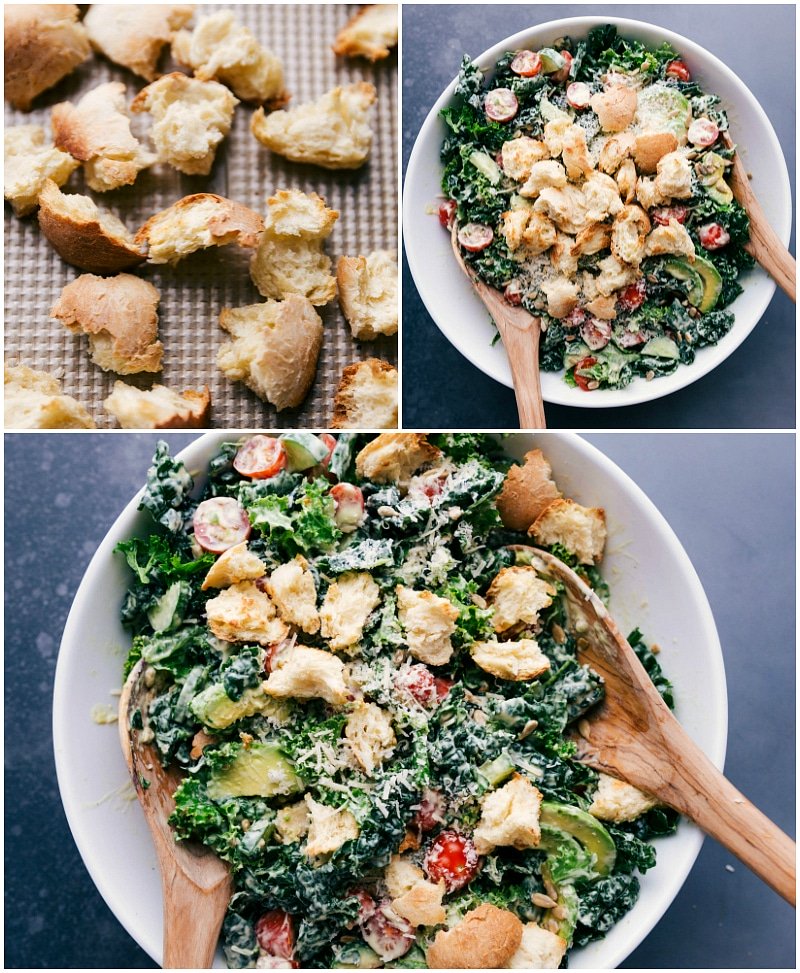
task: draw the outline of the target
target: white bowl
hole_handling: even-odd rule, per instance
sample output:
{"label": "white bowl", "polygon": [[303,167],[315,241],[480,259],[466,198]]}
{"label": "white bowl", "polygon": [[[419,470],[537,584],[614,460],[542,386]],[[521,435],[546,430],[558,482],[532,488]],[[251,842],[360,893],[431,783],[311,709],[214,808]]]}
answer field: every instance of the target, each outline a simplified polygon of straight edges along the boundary
{"label": "white bowl", "polygon": [[[64,631],[56,673],[53,714],[54,747],[60,792],[72,833],[88,870],[105,901],[129,933],[156,962],[160,962],[162,930],[160,881],[150,835],[133,793],[118,743],[116,725],[97,725],[88,716],[95,704],[112,701],[109,693],[120,686],[122,663],[131,640],[119,622],[119,607],[130,579],[122,557],[112,553],[117,542],[149,529],[149,516],[137,511],[138,493],[113,525],[92,559],[77,593]],[[520,434],[505,441],[510,452],[520,458],[535,442],[542,447],[564,492],[582,502],[606,507],[610,538],[603,572],[612,586],[612,611],[626,632],[639,624],[647,639],[662,646],[661,662],[675,685],[678,719],[718,768],[723,766],[727,729],[726,683],[718,636],[704,590],[686,554],[671,528],[642,491],[596,448],[571,433]],[[636,948],[674,900],[700,849],[703,834],[691,824],[682,823],[676,834],[657,841],[659,864],[642,878],[641,896],[632,911],[602,940],[570,954],[571,968],[614,968]],[[192,473],[203,471],[227,434],[207,433],[179,454]],[[225,966],[219,952],[215,966]]]}
{"label": "white bowl", "polygon": [[[510,388],[513,384],[503,342],[490,345],[495,334],[485,309],[453,258],[449,235],[443,231],[435,215],[430,215],[431,204],[441,195],[440,147],[447,131],[439,111],[453,103],[455,78],[433,107],[421,129],[409,159],[403,194],[403,233],[407,259],[421,299],[437,326],[454,346],[478,369]],[[792,207],[789,177],[778,139],[763,109],[743,82],[721,61],[694,42],[665,29],[637,21],[609,16],[567,18],[536,26],[507,38],[475,58],[481,69],[491,71],[499,57],[508,50],[546,47],[565,35],[582,40],[595,25],[614,23],[622,35],[655,47],[667,40],[691,67],[693,76],[705,91],[719,94],[729,117],[732,137],[739,147],[747,171],[752,173],[752,185],[769,222],[786,246],[790,240]],[[739,278],[744,290],[729,308],[736,315],[734,327],[717,345],[699,350],[692,365],[682,365],[672,374],[648,382],[639,377],[623,390],[600,390],[589,394],[565,384],[562,373],[541,372],[543,400],[555,404],[588,408],[616,407],[653,400],[689,385],[723,362],[747,337],[763,315],[776,289],[773,280],[758,266]]]}

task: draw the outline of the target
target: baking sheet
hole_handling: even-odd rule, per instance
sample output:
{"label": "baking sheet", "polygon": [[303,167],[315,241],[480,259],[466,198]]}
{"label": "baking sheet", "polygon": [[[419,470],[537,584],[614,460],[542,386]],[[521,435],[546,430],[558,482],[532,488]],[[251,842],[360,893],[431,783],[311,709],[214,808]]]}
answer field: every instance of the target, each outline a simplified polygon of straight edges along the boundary
{"label": "baking sheet", "polygon": [[[101,407],[117,378],[145,389],[156,382],[178,390],[209,385],[214,428],[328,427],[334,393],[345,365],[373,356],[397,363],[397,336],[364,343],[354,341],[336,300],[319,310],[326,331],[315,382],[301,409],[278,412],[241,384],[229,381],[216,366],[216,353],[226,334],[218,327],[219,310],[263,301],[248,275],[249,251],[233,246],[212,248],[189,256],[172,268],[146,265],[136,271],[160,290],[159,329],[164,348],[163,372],[124,377],[103,371],[90,360],[87,337],[75,336],[49,314],[63,287],[83,272],[63,262],[39,230],[36,214],[19,220],[5,207],[5,360],[54,373],[63,379],[64,390],[88,408],[99,428],[114,428],[117,422]],[[335,266],[339,254],[354,255],[397,246],[397,53],[374,65],[365,60],[336,57],[330,48],[338,31],[360,7],[353,4],[241,4],[237,5],[197,4],[194,18],[228,8],[283,62],[286,88],[291,94],[290,107],[315,99],[332,87],[362,80],[373,83],[379,95],[371,117],[375,137],[369,162],[358,171],[334,172],[286,161],[259,144],[249,130],[253,107],[238,104],[231,133],[220,148],[209,177],[186,176],[163,164],[141,173],[134,186],[102,194],[85,189],[80,168],[61,190],[89,194],[101,208],[115,212],[133,232],[152,215],[190,193],[210,191],[236,200],[264,214],[266,197],[281,189],[295,188],[318,193],[341,214],[325,247]],[[36,101],[34,111],[25,113],[6,107],[5,124],[41,124],[49,134],[50,107],[63,100],[75,101],[98,84],[117,79],[127,84],[127,103],[147,82],[97,55]],[[134,117],[133,129],[139,138],[150,122],[147,116]],[[161,69],[170,70],[173,63],[166,57]]]}

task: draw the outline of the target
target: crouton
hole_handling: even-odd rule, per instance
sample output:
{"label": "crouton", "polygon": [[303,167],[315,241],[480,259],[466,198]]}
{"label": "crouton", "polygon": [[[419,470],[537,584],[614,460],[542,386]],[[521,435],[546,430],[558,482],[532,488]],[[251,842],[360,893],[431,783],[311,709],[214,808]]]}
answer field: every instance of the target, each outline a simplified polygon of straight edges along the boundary
{"label": "crouton", "polygon": [[552,478],[552,468],[540,449],[535,449],[525,453],[523,466],[515,464],[510,467],[496,502],[503,524],[513,530],[527,530],[540,514],[553,500],[560,499],[562,495]]}
{"label": "crouton", "polygon": [[98,86],[84,95],[76,105],[66,102],[55,105],[51,112],[51,122],[55,145],[83,163],[86,181],[89,187],[98,192],[104,192],[134,183],[140,171],[152,165],[156,160],[156,156],[146,151],[132,134],[125,101],[126,86],[119,82],[109,82]]}
{"label": "crouton", "polygon": [[587,221],[587,209],[586,200],[581,190],[577,186],[568,185],[559,189],[549,187],[542,190],[534,205],[535,211],[543,214],[553,221],[560,230],[573,235],[578,233],[583,227]]}
{"label": "crouton", "polygon": [[365,58],[373,63],[389,56],[390,49],[396,46],[398,41],[398,9],[396,4],[373,4],[363,6],[338,33],[332,48],[335,54],[342,56]]}
{"label": "crouton", "polygon": [[314,193],[305,194],[298,190],[279,191],[268,199],[265,226],[258,248],[251,261],[250,273],[253,282],[264,297],[282,299],[290,295],[300,295],[318,306],[328,303],[336,294],[336,280],[330,273],[332,260],[323,252],[323,246],[339,216],[338,211],[327,208],[324,200]]}
{"label": "crouton", "polygon": [[6,127],[4,134],[4,199],[11,204],[14,214],[19,217],[27,215],[36,209],[40,194],[48,181],[52,181],[57,187],[63,185],[80,163],[70,155],[45,143],[45,132],[41,126],[32,125]]}
{"label": "crouton", "polygon": [[541,283],[540,288],[547,300],[547,313],[556,319],[565,317],[577,306],[579,297],[577,285],[573,282],[559,277]]}
{"label": "crouton", "polygon": [[192,18],[194,5],[168,5],[146,4],[133,5],[100,3],[91,5],[85,17],[84,22],[92,47],[114,62],[128,69],[149,81],[154,81],[158,76],[157,66],[163,48],[171,42],[175,32]]}
{"label": "crouton", "polygon": [[565,134],[573,125],[572,119],[570,115],[563,113],[545,124],[543,136],[546,147],[551,156],[555,158],[561,154],[563,147],[563,139]]}
{"label": "crouton", "polygon": [[4,425],[6,429],[96,429],[92,416],[78,401],[62,392],[62,382],[47,372],[34,370],[24,365],[4,366]]}
{"label": "crouton", "polygon": [[657,799],[627,783],[600,772],[592,803],[588,809],[589,813],[601,820],[617,823],[632,821],[658,805]]}
{"label": "crouton", "polygon": [[287,625],[278,617],[276,607],[266,592],[251,579],[236,583],[223,590],[220,594],[206,603],[206,614],[209,627],[216,637],[228,642],[255,642],[265,646],[285,640],[289,632]]}
{"label": "crouton", "polygon": [[616,317],[616,297],[613,295],[600,295],[589,301],[585,305],[586,310],[593,316],[602,320],[614,320]]}
{"label": "crouton", "polygon": [[108,279],[85,273],[66,286],[51,311],[51,317],[59,319],[73,334],[88,334],[91,359],[103,370],[126,374],[160,371],[163,347],[158,338],[158,320],[157,309],[160,298],[158,290],[151,283],[125,273]]}
{"label": "crouton", "polygon": [[635,186],[635,194],[638,201],[645,211],[668,201],[657,191],[654,178],[639,177]]}
{"label": "crouton", "polygon": [[580,563],[590,565],[598,563],[602,560],[606,536],[605,514],[602,508],[587,508],[570,499],[561,499],[555,501],[540,513],[528,532],[539,545],[546,546],[559,544],[575,555]]}
{"label": "crouton", "polygon": [[253,580],[264,576],[267,568],[258,556],[248,550],[246,540],[222,552],[208,572],[202,584],[202,591],[211,588],[225,588],[242,581]]}
{"label": "crouton", "polygon": [[153,385],[149,390],[140,389],[117,380],[111,393],[103,402],[104,409],[116,418],[122,429],[193,429],[204,428],[208,425],[210,409],[210,395],[207,385],[202,391],[186,389],[179,393],[160,384]]}
{"label": "crouton", "polygon": [[399,622],[404,632],[409,652],[413,657],[430,665],[443,665],[449,661],[453,652],[451,636],[455,630],[459,615],[459,611],[448,599],[437,596],[429,591],[416,591],[401,585],[396,587]]}
{"label": "crouton", "polygon": [[208,175],[213,165],[217,148],[229,133],[237,100],[225,86],[213,81],[203,81],[178,73],[170,73],[153,82],[138,93],[131,106],[133,111],[150,113],[153,119],[150,135],[156,149],[159,160],[188,175]]}
{"label": "crouton", "polygon": [[690,262],[694,261],[696,253],[694,244],[686,228],[672,217],[668,224],[656,226],[647,237],[645,245],[645,256],[652,256],[666,254],[672,254],[680,256],[686,256]]}
{"label": "crouton", "polygon": [[650,221],[645,211],[635,204],[631,204],[624,207],[614,221],[611,232],[611,249],[613,254],[624,263],[636,266],[640,264],[645,254],[645,239],[651,227]]}
{"label": "crouton", "polygon": [[316,801],[307,793],[305,799],[310,815],[310,820],[305,849],[305,854],[311,857],[334,852],[347,841],[357,838],[359,833],[358,825],[352,813],[345,808],[336,808]]}
{"label": "crouton", "polygon": [[617,133],[621,132],[629,126],[633,120],[636,112],[638,98],[634,88],[624,85],[612,85],[601,92],[592,95],[589,105],[598,117],[601,128],[604,132]]}
{"label": "crouton", "polygon": [[180,30],[172,40],[172,54],[177,62],[191,69],[197,78],[204,80],[216,80],[228,86],[241,101],[260,104],[266,102],[276,104],[286,100],[282,65],[280,60],[261,45],[249,29],[236,22],[233,11],[228,10],[201,17],[193,31]]}
{"label": "crouton", "polygon": [[327,590],[320,612],[322,638],[328,639],[330,648],[336,650],[349,648],[358,643],[362,636],[364,626],[369,616],[380,602],[380,590],[368,572],[343,573]]}
{"label": "crouton", "polygon": [[115,274],[139,265],[147,259],[133,236],[117,217],[100,211],[92,199],[86,196],[62,193],[54,181],[48,179],[44,184],[39,199],[38,221],[44,235],[64,261],[83,270],[102,275]]}
{"label": "crouton", "polygon": [[550,155],[549,149],[544,142],[524,136],[504,142],[501,150],[502,168],[507,177],[518,182],[526,182],[530,176],[533,166],[540,161],[549,159]]}
{"label": "crouton", "polygon": [[393,429],[398,426],[398,372],[392,365],[380,359],[370,358],[345,367],[334,397],[332,429]]}
{"label": "crouton", "polygon": [[539,612],[551,604],[556,591],[548,582],[538,576],[535,568],[531,566],[515,566],[502,569],[494,578],[488,590],[487,599],[494,609],[493,624],[495,631],[503,632],[521,623],[527,626],[534,626],[538,622]]}
{"label": "crouton", "polygon": [[638,272],[636,268],[623,262],[613,253],[598,262],[597,266],[600,271],[599,275],[595,280],[597,291],[602,295],[607,296],[620,289],[627,286],[636,280]]}
{"label": "crouton", "polygon": [[426,956],[427,964],[430,969],[501,969],[506,967],[509,961],[519,948],[522,938],[522,924],[518,917],[508,910],[498,908],[488,903],[484,903],[465,914],[462,920],[450,930],[440,930],[427,949]]}
{"label": "crouton", "polygon": [[508,964],[508,969],[559,969],[567,949],[567,941],[560,936],[534,923],[526,923],[523,928],[521,945]]}
{"label": "crouton", "polygon": [[205,248],[235,243],[243,247],[255,248],[264,224],[259,214],[241,204],[211,193],[199,193],[185,197],[151,217],[138,231],[135,238],[137,244],[148,247],[148,261],[155,264],[174,264],[189,254]]}
{"label": "crouton", "polygon": [[556,242],[556,228],[548,217],[526,206],[517,208],[503,214],[503,225],[501,230],[510,250],[514,251],[519,250],[526,256],[534,256],[544,252]]}
{"label": "crouton", "polygon": [[304,799],[277,809],[275,817],[275,830],[278,840],[283,844],[290,844],[299,842],[308,832],[310,824],[310,815],[308,806]]}
{"label": "crouton", "polygon": [[657,163],[657,174],[655,180],[655,189],[662,196],[666,198],[688,199],[692,193],[691,185],[692,179],[691,166],[687,157],[679,151],[674,151],[662,156]]}
{"label": "crouton", "polygon": [[355,703],[355,709],[348,715],[344,733],[350,751],[356,762],[367,775],[371,776],[377,767],[390,756],[396,744],[396,738],[393,729],[391,715],[372,702],[362,702]]}
{"label": "crouton", "polygon": [[344,680],[344,664],[339,658],[329,652],[294,644],[287,652],[279,654],[276,660],[276,664],[264,685],[264,691],[269,695],[281,698],[308,699],[319,698],[334,706],[341,706],[348,700],[349,692]]}
{"label": "crouton", "polygon": [[423,467],[433,463],[441,457],[441,450],[430,443],[424,434],[414,433],[382,433],[365,446],[356,456],[356,468],[358,476],[379,483],[394,483],[406,485],[411,476]]}
{"label": "crouton", "polygon": [[394,335],[398,329],[398,271],[396,255],[392,250],[378,250],[364,256],[352,257],[340,256],[337,266],[337,281],[340,306],[354,337],[359,340],[370,340],[382,335]]}
{"label": "crouton", "polygon": [[621,198],[626,205],[632,202],[636,195],[637,177],[635,164],[632,159],[625,159],[618,169],[615,177]]}
{"label": "crouton", "polygon": [[290,110],[279,110],[266,115],[263,109],[256,110],[251,121],[251,129],[256,139],[272,151],[294,162],[307,163],[333,170],[358,168],[365,163],[371,150],[372,132],[367,117],[369,108],[376,99],[376,88],[366,81],[332,89],[317,100]]}
{"label": "crouton", "polygon": [[611,238],[611,227],[605,222],[593,222],[584,227],[576,236],[574,243],[571,248],[571,255],[589,255],[600,252],[609,246]]}
{"label": "crouton", "polygon": [[5,4],[4,9],[4,97],[13,107],[25,111],[30,109],[32,101],[41,93],[50,88],[90,57],[91,51],[85,27],[79,20],[79,7],[71,4]]}
{"label": "crouton", "polygon": [[568,179],[577,181],[590,175],[594,169],[587,147],[585,130],[577,124],[573,124],[563,132],[561,139],[562,157]]}
{"label": "crouton", "polygon": [[563,165],[555,160],[542,160],[532,164],[527,178],[524,184],[520,189],[520,195],[527,198],[536,198],[542,190],[549,187],[562,188],[567,184],[567,173]]}
{"label": "crouton", "polygon": [[586,202],[587,209],[586,218],[587,222],[603,222],[610,216],[614,216],[621,211],[623,205],[620,198],[618,185],[612,177],[600,172],[592,172],[581,188]]}
{"label": "crouton", "polygon": [[542,796],[538,789],[524,776],[515,774],[509,782],[485,795],[481,803],[481,817],[472,837],[478,854],[489,854],[496,846],[511,847],[520,850],[537,847],[541,837],[539,818]]}
{"label": "crouton", "polygon": [[308,569],[308,562],[299,554],[290,562],[280,565],[271,573],[266,585],[269,594],[275,604],[282,619],[289,624],[297,626],[308,634],[314,634],[319,630],[320,622],[316,604],[317,597],[314,577]]}
{"label": "crouton", "polygon": [[656,172],[658,162],[666,155],[672,153],[677,149],[678,143],[676,136],[671,132],[645,132],[636,137],[633,145],[632,154],[639,173],[652,174]]}
{"label": "crouton", "polygon": [[217,357],[217,365],[229,379],[242,382],[263,399],[273,404],[278,411],[299,406],[306,397],[314,379],[323,336],[322,321],[309,301],[300,296],[291,296],[282,302],[272,301],[239,308],[224,308],[220,315],[220,326],[233,337],[220,346]]}
{"label": "crouton", "polygon": [[424,880],[424,871],[414,863],[410,857],[400,854],[396,854],[391,856],[385,872],[383,878],[388,894],[392,899],[398,898],[407,892],[419,882]]}
{"label": "crouton", "polygon": [[630,133],[623,133],[612,136],[605,141],[600,152],[598,162],[598,169],[610,175],[616,173],[625,160],[629,157],[634,141],[634,135]]}
{"label": "crouton", "polygon": [[[577,272],[578,263],[577,240],[584,231],[582,229],[576,238],[560,231],[556,231],[556,241],[550,249],[549,256],[551,265],[559,276],[569,278],[574,277]],[[585,235],[582,240],[589,239]]]}
{"label": "crouton", "polygon": [[511,681],[525,681],[537,678],[550,669],[550,661],[543,653],[534,639],[526,638],[517,641],[495,642],[475,642],[471,649],[473,661],[482,669],[499,678]]}
{"label": "crouton", "polygon": [[445,888],[444,879],[437,884],[422,879],[402,894],[393,900],[392,907],[398,915],[410,922],[412,926],[433,926],[443,924],[446,919],[446,911],[442,904]]}

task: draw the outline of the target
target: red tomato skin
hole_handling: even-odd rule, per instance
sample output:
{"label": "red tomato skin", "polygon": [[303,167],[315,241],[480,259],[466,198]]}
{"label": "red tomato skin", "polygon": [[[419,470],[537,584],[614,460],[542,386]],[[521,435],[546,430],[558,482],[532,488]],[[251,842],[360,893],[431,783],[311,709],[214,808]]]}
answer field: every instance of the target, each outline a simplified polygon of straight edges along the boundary
{"label": "red tomato skin", "polygon": [[513,306],[518,306],[522,304],[522,290],[518,280],[514,279],[507,284],[504,290],[504,298],[506,302]]}
{"label": "red tomato skin", "polygon": [[423,867],[429,879],[435,883],[444,880],[447,891],[451,892],[462,888],[474,878],[479,868],[480,860],[472,840],[459,832],[452,830],[444,830],[436,837],[428,849],[423,863]]}
{"label": "red tomato skin", "polygon": [[512,120],[518,112],[519,105],[516,95],[508,88],[496,88],[489,91],[484,100],[484,111],[488,119],[500,123],[505,123]]}
{"label": "red tomato skin", "polygon": [[573,375],[578,386],[584,391],[592,391],[589,387],[590,379],[578,374],[578,369],[587,369],[596,364],[597,359],[588,355],[574,366]]}
{"label": "red tomato skin", "polygon": [[[220,554],[250,537],[251,525],[246,512],[235,499],[227,497],[212,497],[200,503],[194,513],[193,526],[195,540],[203,550],[216,554]],[[219,517],[221,511],[226,511],[225,517],[231,524],[221,527],[213,521]]]}
{"label": "red tomato skin", "polygon": [[678,223],[683,224],[688,216],[688,211],[687,207],[678,205],[667,207],[663,207],[652,211],[651,215],[654,222],[660,225],[668,225],[671,219],[675,219]]}
{"label": "red tomato skin", "polygon": [[494,232],[490,227],[483,224],[473,223],[467,223],[458,230],[457,239],[462,248],[470,252],[480,252],[490,246],[494,238]]}
{"label": "red tomato skin", "polygon": [[666,76],[678,79],[685,82],[691,81],[692,77],[687,65],[682,60],[673,60],[667,64],[665,72]]}
{"label": "red tomato skin", "polygon": [[619,306],[625,310],[632,311],[637,309],[643,304],[646,294],[646,288],[645,281],[640,278],[622,291],[618,299]]}
{"label": "red tomato skin", "polygon": [[451,199],[447,199],[440,203],[438,209],[438,218],[441,226],[446,229],[451,229],[457,210],[457,203]]}
{"label": "red tomato skin", "polygon": [[327,469],[329,465],[334,450],[337,444],[337,440],[335,436],[327,433],[323,433],[318,436],[329,450],[326,456],[320,464],[323,468]]}
{"label": "red tomato skin", "polygon": [[444,822],[445,802],[443,797],[436,789],[426,788],[419,802],[419,808],[414,816],[413,826],[422,832],[431,831]]}
{"label": "red tomato skin", "polygon": [[264,435],[256,435],[251,437],[239,448],[233,461],[233,466],[241,475],[253,479],[264,479],[273,477],[286,466],[287,459],[284,446],[280,441],[272,437]]}
{"label": "red tomato skin", "polygon": [[557,72],[553,72],[550,76],[552,80],[558,83],[565,83],[568,79],[573,61],[573,57],[567,50],[563,50],[560,52],[565,61],[565,66]]}
{"label": "red tomato skin", "polygon": [[540,73],[542,69],[542,63],[541,56],[536,52],[524,50],[516,54],[510,65],[510,69],[516,74],[522,77],[534,77]]}
{"label": "red tomato skin", "polygon": [[700,227],[698,231],[700,242],[704,249],[711,251],[717,250],[727,245],[730,241],[730,234],[719,224],[715,222]]}
{"label": "red tomato skin", "polygon": [[289,960],[293,958],[295,935],[292,917],[282,910],[272,910],[263,914],[256,923],[255,930],[259,946],[269,955]]}
{"label": "red tomato skin", "polygon": [[386,899],[380,902],[372,913],[361,925],[362,933],[366,942],[385,961],[396,959],[406,954],[414,944],[416,940],[413,928],[409,922],[400,916],[393,910],[390,900]]}

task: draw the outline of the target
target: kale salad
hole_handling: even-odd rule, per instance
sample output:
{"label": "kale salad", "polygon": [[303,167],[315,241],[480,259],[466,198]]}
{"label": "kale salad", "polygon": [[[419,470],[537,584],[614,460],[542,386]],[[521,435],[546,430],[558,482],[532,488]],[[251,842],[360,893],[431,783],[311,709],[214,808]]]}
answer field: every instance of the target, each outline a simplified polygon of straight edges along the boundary
{"label": "kale salad", "polygon": [[727,179],[735,149],[727,135],[729,121],[717,95],[703,91],[692,77],[691,68],[667,42],[653,51],[608,25],[593,28],[584,41],[565,37],[550,48],[506,52],[487,75],[465,55],[455,90],[456,103],[441,112],[448,131],[441,150],[444,201],[438,209],[441,223],[455,232],[465,261],[483,281],[503,292],[508,303],[523,306],[543,322],[539,365],[547,371],[563,371],[566,384],[587,391],[624,388],[638,377],[651,380],[692,362],[698,349],[718,342],[733,327],[734,315],[726,309],[742,290],[737,277],[754,263],[744,247],[750,236],[745,209],[734,199]]}
{"label": "kale salad", "polygon": [[[261,434],[221,445],[199,485],[161,441],[139,506],[153,518],[150,532],[117,545],[132,573],[121,616],[133,637],[124,675],[144,669],[153,700],[133,720],[164,765],[182,772],[170,823],[178,840],[200,841],[230,865],[235,883],[221,942],[229,968],[556,968],[566,964],[569,950],[604,936],[637,901],[640,875],[656,864],[652,838],[674,832],[679,817],[647,794],[576,762],[569,730],[604,697],[603,678],[578,661],[579,639],[570,629],[560,583],[537,573],[529,554],[531,544],[559,555],[604,599],[609,592],[599,570],[606,538],[605,513],[563,496],[539,448],[515,465],[496,438],[480,434]],[[637,630],[628,639],[668,705],[673,689]]]}

